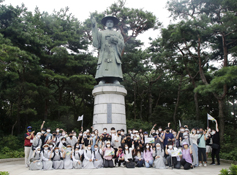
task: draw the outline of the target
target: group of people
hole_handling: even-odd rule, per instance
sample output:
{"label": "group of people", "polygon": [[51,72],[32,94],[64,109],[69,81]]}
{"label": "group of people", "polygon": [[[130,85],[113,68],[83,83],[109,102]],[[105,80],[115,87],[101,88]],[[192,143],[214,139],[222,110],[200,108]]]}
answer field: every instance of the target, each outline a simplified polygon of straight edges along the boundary
{"label": "group of people", "polygon": [[212,161],[211,165],[215,165],[215,155],[217,160],[217,165],[220,165],[219,155],[220,149],[219,131],[217,121],[215,130],[210,128],[205,129],[201,128],[193,128],[189,129],[187,125],[181,126],[178,132],[170,129],[170,122],[164,130],[160,127],[156,128],[155,124],[149,133],[140,129],[138,130],[134,129],[128,130],[127,134],[123,129],[116,130],[113,126],[109,133],[106,127],[103,129],[103,133],[99,133],[97,129],[88,129],[84,132],[83,129],[78,133],[73,131],[68,133],[65,130],[57,128],[56,131],[51,132],[50,128],[44,128],[44,121],[41,127],[41,132],[37,132],[33,131],[31,126],[27,127],[27,132],[25,135],[25,165],[31,170],[70,169],[84,169],[116,167],[123,166],[128,168],[141,167],[152,167],[160,169],[171,168],[182,168],[186,170],[201,166],[207,166],[207,154],[212,151]]}

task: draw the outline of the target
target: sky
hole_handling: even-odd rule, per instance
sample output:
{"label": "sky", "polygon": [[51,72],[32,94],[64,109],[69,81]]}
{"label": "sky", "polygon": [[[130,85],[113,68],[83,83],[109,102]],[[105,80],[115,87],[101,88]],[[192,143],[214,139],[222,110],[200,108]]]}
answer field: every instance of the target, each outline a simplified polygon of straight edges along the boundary
{"label": "sky", "polygon": [[[117,0],[82,0],[84,1],[78,0],[66,0],[68,1],[62,0],[6,0],[2,3],[8,5],[10,4],[14,6],[21,5],[23,2],[28,9],[28,10],[33,12],[35,8],[36,7],[37,7],[42,11],[46,11],[50,13],[54,10],[58,11],[62,8],[69,7],[69,12],[73,14],[78,20],[82,22],[86,19],[90,17],[90,12],[92,12],[96,11],[101,12],[105,11],[107,7],[108,7],[115,2],[117,2]],[[131,8],[143,9],[143,10],[151,12],[157,17],[159,21],[163,23],[164,27],[169,26],[167,25],[171,22],[171,18],[169,18],[170,13],[168,11],[165,7],[166,7],[167,0],[148,0],[144,1],[134,0],[126,0],[126,2],[125,6]],[[160,34],[159,30],[155,30],[155,31],[151,29],[151,30],[147,31],[140,35],[137,39],[139,39],[147,46],[149,45],[149,41],[148,37],[155,38]]]}

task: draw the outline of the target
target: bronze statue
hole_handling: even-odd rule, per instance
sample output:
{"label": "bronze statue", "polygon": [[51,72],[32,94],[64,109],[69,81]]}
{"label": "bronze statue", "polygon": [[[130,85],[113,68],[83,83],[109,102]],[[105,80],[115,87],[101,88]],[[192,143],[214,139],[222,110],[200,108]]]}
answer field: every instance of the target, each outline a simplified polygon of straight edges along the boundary
{"label": "bronze statue", "polygon": [[93,46],[97,48],[99,51],[99,56],[97,65],[97,69],[95,78],[99,83],[99,85],[107,83],[120,84],[123,78],[122,70],[121,67],[122,63],[121,58],[121,54],[124,47],[124,41],[122,36],[121,33],[117,32],[113,30],[113,27],[118,24],[119,20],[115,17],[111,16],[105,16],[101,21],[101,23],[107,27],[107,29],[103,31],[99,31],[97,27],[96,21],[93,17],[91,18],[92,22],[92,28]]}

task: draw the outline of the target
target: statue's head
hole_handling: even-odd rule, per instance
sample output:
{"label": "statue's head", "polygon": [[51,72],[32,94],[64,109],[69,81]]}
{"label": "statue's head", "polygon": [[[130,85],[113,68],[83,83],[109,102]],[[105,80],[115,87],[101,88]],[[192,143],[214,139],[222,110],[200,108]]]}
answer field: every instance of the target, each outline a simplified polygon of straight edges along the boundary
{"label": "statue's head", "polygon": [[113,20],[109,19],[106,21],[106,27],[109,28],[113,28],[114,27],[114,23]]}
{"label": "statue's head", "polygon": [[115,17],[111,16],[108,16],[104,17],[101,21],[101,23],[105,26],[109,28],[112,28],[119,23],[119,20]]}

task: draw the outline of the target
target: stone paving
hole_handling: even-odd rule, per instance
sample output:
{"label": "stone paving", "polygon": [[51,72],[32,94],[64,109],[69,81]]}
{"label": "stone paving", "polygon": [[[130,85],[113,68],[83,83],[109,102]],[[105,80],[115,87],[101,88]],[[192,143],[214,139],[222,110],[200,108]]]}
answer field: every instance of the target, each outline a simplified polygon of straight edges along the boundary
{"label": "stone paving", "polygon": [[0,163],[0,171],[7,171],[12,175],[64,175],[68,175],[72,174],[79,175],[143,175],[147,174],[152,175],[216,175],[220,174],[220,170],[223,168],[229,168],[230,164],[226,163],[221,163],[221,165],[219,166],[212,166],[210,165],[206,167],[200,167],[189,170],[177,169],[162,169],[146,168],[142,168],[128,169],[124,167],[109,168],[95,169],[83,169],[61,170],[50,170],[46,171],[42,170],[38,171],[32,171],[25,167],[24,165],[24,161],[20,160],[16,161]]}

